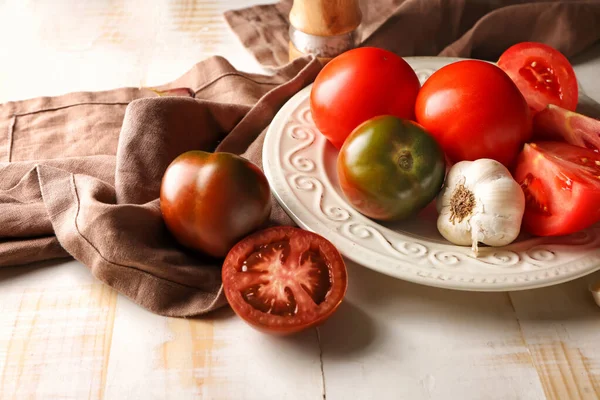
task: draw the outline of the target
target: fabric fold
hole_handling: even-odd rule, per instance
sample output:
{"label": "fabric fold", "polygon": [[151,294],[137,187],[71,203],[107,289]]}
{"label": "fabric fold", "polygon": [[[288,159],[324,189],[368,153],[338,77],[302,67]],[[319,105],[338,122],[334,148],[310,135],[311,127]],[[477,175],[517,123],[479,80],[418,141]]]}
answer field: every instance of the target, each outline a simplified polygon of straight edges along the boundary
{"label": "fabric fold", "polygon": [[56,236],[61,245],[70,255],[90,268],[95,277],[116,289],[137,303],[160,314],[172,316],[191,316],[206,312],[225,303],[221,295],[219,265],[208,266],[209,259],[180,248],[169,235],[162,221],[158,200],[139,205],[131,204],[115,204],[115,189],[107,183],[87,175],[77,175],[61,169],[41,165],[36,168],[43,199]]}
{"label": "fabric fold", "polygon": [[[121,100],[106,108],[104,103],[90,109],[95,93],[77,93],[64,97],[0,105],[0,126],[12,126],[10,121],[16,119],[11,135],[0,139],[0,147],[11,139],[13,147],[0,167],[0,265],[13,265],[55,258],[70,256],[85,264],[95,277],[149,310],[162,315],[184,317],[204,314],[226,303],[221,287],[220,270],[222,260],[217,260],[180,246],[169,233],[162,219],[158,197],[163,173],[172,160],[181,153],[191,150],[245,152],[267,126],[279,108],[296,92],[313,81],[321,67],[318,61],[309,58],[296,60],[268,77],[241,73],[220,57],[213,57],[195,66],[184,76],[171,83],[152,90],[117,89],[111,94],[104,92],[97,95]],[[159,95],[173,88],[190,88],[196,97]],[[281,214],[275,213],[271,223],[282,223]],[[249,158],[260,166],[260,161],[253,152]],[[8,162],[17,153],[19,161]]]}
{"label": "fabric fold", "polygon": [[[363,12],[363,18],[360,30],[361,46],[383,47],[401,56],[448,56],[477,58],[495,61],[505,49],[516,43],[526,41],[539,41],[556,48],[568,57],[573,56],[600,39],[600,3],[596,0],[501,0],[489,1],[467,0],[361,0],[360,5]],[[263,66],[272,67],[283,65],[288,62],[288,18],[293,0],[282,0],[275,4],[256,6],[226,12],[224,16],[230,27],[242,43]]]}

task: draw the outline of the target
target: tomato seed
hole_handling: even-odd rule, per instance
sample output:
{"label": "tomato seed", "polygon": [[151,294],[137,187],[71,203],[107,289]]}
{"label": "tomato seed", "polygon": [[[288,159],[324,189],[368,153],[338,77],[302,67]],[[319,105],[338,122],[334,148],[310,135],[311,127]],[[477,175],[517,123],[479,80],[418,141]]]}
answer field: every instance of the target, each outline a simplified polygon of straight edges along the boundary
{"label": "tomato seed", "polygon": [[552,213],[544,202],[547,198],[540,180],[529,173],[520,184],[525,195],[526,205],[527,208],[543,215],[552,215]]}
{"label": "tomato seed", "polygon": [[[308,274],[303,276],[307,279],[300,283],[301,287],[308,293],[317,305],[323,303],[332,287],[332,283],[330,273],[330,269],[325,259],[318,249],[309,249],[301,255],[300,264],[308,268]],[[297,278],[299,281],[302,274],[298,274]]]}
{"label": "tomato seed", "polygon": [[292,291],[289,287],[285,287],[282,293],[277,293],[282,296],[275,297],[275,292],[281,292],[266,284],[256,284],[241,291],[241,294],[244,301],[256,309],[269,314],[283,316],[294,316],[297,312],[297,303]]}
{"label": "tomato seed", "polygon": [[[595,151],[597,152],[600,151],[600,149],[596,148],[598,147],[596,146],[584,138],[582,139],[585,147]],[[600,165],[599,163],[598,165]]]}
{"label": "tomato seed", "polygon": [[560,85],[557,82],[554,70],[550,67],[545,65],[544,63],[538,64],[537,61],[533,61],[529,64],[527,64],[519,69],[519,74],[535,88],[536,90],[547,91],[562,99],[563,95]]}
{"label": "tomato seed", "polygon": [[583,163],[587,163],[588,161],[588,159],[584,157],[582,158],[581,159],[582,164]]}

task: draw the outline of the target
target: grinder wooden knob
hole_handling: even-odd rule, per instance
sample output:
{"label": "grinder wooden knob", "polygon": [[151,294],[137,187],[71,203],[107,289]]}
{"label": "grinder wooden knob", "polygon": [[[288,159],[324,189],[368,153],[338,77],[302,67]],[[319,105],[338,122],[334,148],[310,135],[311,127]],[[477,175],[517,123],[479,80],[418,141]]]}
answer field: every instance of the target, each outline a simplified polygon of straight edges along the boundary
{"label": "grinder wooden knob", "polygon": [[290,33],[289,54],[290,60],[310,54],[315,56],[325,63],[341,53],[357,46],[358,42],[358,28],[362,19],[362,15],[358,0],[294,0],[290,15]]}

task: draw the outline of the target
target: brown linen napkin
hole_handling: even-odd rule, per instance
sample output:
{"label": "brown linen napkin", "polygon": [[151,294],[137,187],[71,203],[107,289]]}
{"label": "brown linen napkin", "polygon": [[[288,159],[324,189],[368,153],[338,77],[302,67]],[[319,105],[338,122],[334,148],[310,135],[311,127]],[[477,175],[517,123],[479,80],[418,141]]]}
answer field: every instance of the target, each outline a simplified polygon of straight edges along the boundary
{"label": "brown linen napkin", "polygon": [[[45,97],[0,105],[0,185],[0,267],[71,256],[88,266],[94,276],[155,313],[171,316],[191,316],[205,313],[225,304],[220,282],[220,262],[186,250],[177,245],[168,233],[161,218],[158,200],[160,179],[167,166],[176,155],[191,149],[227,151],[242,154],[260,166],[264,130],[278,109],[295,93],[314,79],[321,66],[316,60],[300,59],[273,71],[271,76],[240,73],[222,58],[214,57],[199,64],[176,81],[157,89],[190,88],[195,97],[160,97],[150,89],[125,88],[102,92],[76,93],[55,97]],[[519,31],[506,33],[510,40],[548,40],[570,56],[599,38],[598,2],[575,1],[540,5],[524,4],[512,7],[531,7],[528,15],[500,6],[512,3],[498,0],[487,5],[455,1],[382,0],[370,6],[365,32],[368,44],[387,47],[401,54],[435,54],[445,48],[444,55],[473,55],[497,53],[510,43],[495,39],[504,29]],[[261,60],[278,66],[287,62],[287,27],[285,19],[291,1],[274,6],[266,6],[226,14],[236,31]],[[292,223],[283,211],[274,203],[271,223]],[[550,25],[547,18],[556,18]]]}
{"label": "brown linen napkin", "polygon": [[[34,99],[0,105],[0,141],[0,164],[0,267],[71,256],[88,266],[94,276],[153,312],[170,316],[190,316],[202,314],[226,303],[220,289],[220,261],[180,248],[168,233],[161,218],[158,198],[161,178],[168,164],[179,154],[194,149],[227,151],[245,155],[260,166],[260,149],[263,138],[257,138],[287,99],[313,80],[321,67],[317,60],[299,59],[267,76],[240,73],[221,57],[214,57],[200,63],[176,81],[157,89],[161,91],[178,87],[190,88],[196,97],[160,97],[150,89],[124,88],[105,92],[75,93],[57,97]],[[274,207],[271,223],[292,223],[280,208]]]}
{"label": "brown linen napkin", "polygon": [[[543,42],[556,48],[569,57],[581,51],[600,39],[600,0],[488,0],[361,0],[361,7],[364,13],[361,31],[362,45],[386,48],[402,56],[423,56],[432,55],[479,58],[494,61],[507,48],[513,44],[524,41]],[[276,4],[258,6],[226,12],[225,19],[246,48],[265,66],[279,66],[288,62],[288,16],[293,0],[282,0]]]}

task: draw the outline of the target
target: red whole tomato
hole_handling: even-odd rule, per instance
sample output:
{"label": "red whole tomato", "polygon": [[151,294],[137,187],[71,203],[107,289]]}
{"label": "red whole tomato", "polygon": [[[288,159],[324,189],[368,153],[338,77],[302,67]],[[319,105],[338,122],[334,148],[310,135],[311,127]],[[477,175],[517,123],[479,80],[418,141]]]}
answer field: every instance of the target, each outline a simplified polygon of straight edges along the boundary
{"label": "red whole tomato", "polygon": [[311,91],[310,104],[312,115],[317,128],[336,148],[340,149],[347,136],[360,124],[374,117],[382,115],[391,115],[406,119],[414,119],[414,105],[420,86],[418,78],[413,70],[402,58],[391,52],[378,48],[364,47],[348,51],[338,56],[325,65],[315,80]]}
{"label": "red whole tomato", "polygon": [[222,277],[225,295],[229,303],[238,316],[254,327],[265,332],[279,334],[290,334],[319,324],[329,317],[337,308],[345,295],[347,284],[347,272],[342,257],[334,246],[322,236],[298,228],[283,226],[262,230],[247,237],[233,247],[226,258],[222,270]]}
{"label": "red whole tomato", "polygon": [[600,220],[600,154],[591,150],[559,142],[540,142],[526,145],[519,157],[514,176],[523,189],[526,199],[526,208],[523,220],[523,227],[530,233],[541,236],[553,236],[570,234],[586,228]]}
{"label": "red whole tomato", "polygon": [[169,165],[162,179],[160,195],[160,205],[163,218],[169,230],[180,243],[214,257],[225,257],[227,253],[236,242],[265,223],[269,216],[271,207],[268,181],[260,169],[246,159],[230,153],[209,153],[201,151],[191,151],[182,154]]}
{"label": "red whole tomato", "polygon": [[555,49],[542,43],[530,42],[522,42],[507,49],[498,60],[498,66],[504,70],[516,84],[524,96],[527,102],[534,113],[542,110],[549,104],[553,104],[569,110],[574,111],[578,102],[578,87],[574,70],[566,57]]}
{"label": "red whole tomato", "polygon": [[591,149],[596,151],[600,151],[600,121],[584,115],[550,104],[546,108],[535,115],[533,120],[534,132],[537,138],[549,140],[562,140],[574,145]]}
{"label": "red whole tomato", "polygon": [[451,162],[457,162],[465,160],[473,161],[482,158],[493,158],[508,167],[513,162],[524,144],[531,136],[532,125],[530,112],[526,102],[516,86],[500,68],[487,62],[474,60],[466,60],[450,64],[436,71],[425,83],[419,93],[416,103],[416,117],[418,122],[435,137]]}

